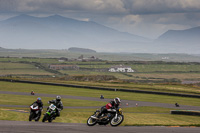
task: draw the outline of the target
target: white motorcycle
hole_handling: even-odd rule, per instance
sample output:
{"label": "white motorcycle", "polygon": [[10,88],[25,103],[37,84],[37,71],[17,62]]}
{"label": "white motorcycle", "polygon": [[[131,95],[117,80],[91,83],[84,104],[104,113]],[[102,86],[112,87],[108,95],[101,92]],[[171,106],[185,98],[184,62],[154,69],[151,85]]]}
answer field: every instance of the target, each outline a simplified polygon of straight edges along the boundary
{"label": "white motorcycle", "polygon": [[34,103],[34,104],[30,106],[30,110],[29,121],[36,120],[34,121],[39,121],[40,117],[39,112],[40,111],[39,107],[37,103]]}

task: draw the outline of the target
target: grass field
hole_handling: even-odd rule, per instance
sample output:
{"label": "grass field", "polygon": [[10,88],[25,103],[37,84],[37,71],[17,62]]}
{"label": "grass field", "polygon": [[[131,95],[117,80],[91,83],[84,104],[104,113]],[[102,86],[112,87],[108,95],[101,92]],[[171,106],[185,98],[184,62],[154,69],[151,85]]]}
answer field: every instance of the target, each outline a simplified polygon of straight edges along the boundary
{"label": "grass field", "polygon": [[[177,97],[173,96],[158,95],[152,94],[133,93],[114,91],[111,93],[110,91],[96,90],[79,88],[63,87],[54,86],[46,85],[29,84],[21,83],[16,83],[2,82],[1,80],[0,85],[0,90],[3,91],[23,92],[27,92],[30,93],[32,89],[33,91],[34,89],[35,93],[51,94],[64,95],[80,96],[93,97],[99,97],[102,93],[106,99],[107,98],[120,97],[121,99],[128,100],[145,101],[154,102],[169,103],[173,104],[176,102],[177,102],[182,105],[188,105],[199,106],[200,100],[200,99],[196,98]],[[159,102],[158,100],[159,98]]]}
{"label": "grass field", "polygon": [[190,62],[200,62],[199,55],[178,54],[167,54],[141,53],[98,53],[100,52],[94,53],[84,53],[74,52],[70,52],[66,50],[35,50],[16,49],[1,51],[0,54],[1,57],[29,57],[48,58],[58,58],[62,57],[73,58],[77,58],[82,55],[84,55],[84,57],[89,57],[94,56],[100,58],[104,60],[115,61],[142,61],[162,61],[164,60],[161,58],[165,57],[168,57],[168,59],[163,61],[169,61]]}
{"label": "grass field", "polygon": [[[31,104],[35,101],[36,101],[36,100],[38,96],[28,96],[16,95],[4,94],[0,94],[0,103],[2,103],[6,105],[27,105],[27,106]],[[102,106],[106,104],[106,102],[92,101],[85,100],[71,99],[62,98],[63,106],[70,106],[68,107],[75,106],[94,106],[92,105],[98,106]],[[48,106],[47,102],[50,100],[54,99],[56,98],[50,97],[42,97],[42,99],[44,106]]]}
{"label": "grass field", "polygon": [[[192,94],[200,95],[200,86],[190,85],[158,83],[151,81],[159,81],[169,79],[200,81],[200,60],[199,56],[195,56],[184,54],[122,54],[98,53],[92,54],[76,53],[72,53],[65,50],[22,50],[4,51],[0,51],[0,76],[5,75],[12,76],[15,78],[24,79],[57,83],[86,85],[93,86],[142,90],[168,92]],[[110,98],[119,97],[123,100],[130,100],[165,103],[173,104],[177,102],[182,105],[200,106],[200,98],[191,98],[159,95],[149,94],[133,93],[97,90],[78,88],[66,87],[62,87],[46,85],[30,84],[10,82],[4,82],[0,81],[0,91],[25,92],[30,93],[32,89],[36,93],[47,94],[79,96],[92,97],[98,97],[103,94],[105,98]],[[161,126],[165,125],[174,126],[200,126],[200,116],[172,115],[170,113],[171,108],[151,107],[139,106],[135,107],[123,108],[125,119],[122,125],[140,125],[138,126],[147,125],[156,125]],[[8,107],[0,106],[0,120],[28,121],[29,112],[29,105],[35,101],[38,95],[33,96],[6,94],[0,94],[0,105],[24,105],[28,108]],[[57,118],[54,122],[81,123],[86,123],[87,118],[97,109],[75,109],[75,105],[81,107],[88,106],[102,106],[106,104],[105,102],[62,98],[64,106],[72,107],[72,109],[64,109],[61,113],[61,117]],[[81,75],[94,75],[112,75],[119,79],[115,81],[104,81],[97,82],[89,81],[85,82],[75,81],[67,81],[63,80],[63,74],[72,76]],[[55,71],[53,72],[48,70],[48,64],[60,64],[77,65],[82,69],[78,71],[68,70],[60,70],[54,78],[51,76],[55,75]],[[99,69],[106,69],[113,66],[122,64],[132,67],[135,71],[134,73],[112,73],[105,71],[100,73]],[[94,56],[107,61],[89,62],[72,61],[64,62],[60,62],[57,60],[61,57],[65,57],[69,59],[74,58],[78,58],[81,54],[85,57],[89,57]],[[48,101],[55,98],[52,97],[42,97],[42,101],[46,107]],[[133,80],[138,82],[133,83],[126,82],[126,80]],[[170,57],[163,62],[162,57]],[[148,81],[146,84],[139,82],[143,80]],[[47,75],[48,79],[40,78]],[[28,57],[34,57],[32,58],[26,58]],[[37,67],[38,64],[41,67]],[[47,110],[45,108],[43,112]]]}
{"label": "grass field", "polygon": [[165,73],[159,72],[161,73],[157,72],[159,73],[130,73],[127,75],[131,75],[130,79],[153,79],[151,80],[155,79],[153,80],[162,79],[171,79],[175,78],[181,80],[200,80],[200,73]]}
{"label": "grass field", "polygon": [[[117,92],[103,91],[79,88],[61,87],[45,85],[41,85],[20,83],[0,82],[0,91],[26,92],[30,93],[31,90],[33,90],[37,93],[65,95],[80,96],[95,97],[99,97],[102,93],[107,98],[112,98],[118,96],[123,100],[124,99],[143,101],[166,103],[174,103],[175,101],[182,105],[195,105],[199,107],[200,99],[194,98],[187,98],[171,96],[165,96],[146,94],[133,93]],[[200,126],[200,120],[198,116],[173,115],[170,114],[170,108],[152,107],[138,106],[140,107],[135,107],[123,108],[125,119],[122,125],[134,125],[136,126],[149,125],[149,126],[153,125],[164,126],[162,125],[173,126]],[[28,107],[32,102],[36,100],[37,96],[27,96],[7,94],[0,94],[0,103],[6,105],[27,105],[27,108],[0,107],[0,120],[7,120],[28,121],[29,113],[28,114],[29,109]],[[79,123],[86,123],[87,118],[94,113],[93,112],[97,109],[64,109],[61,113],[61,117],[57,118],[54,122]],[[105,102],[101,102],[84,100],[79,100],[62,98],[64,106],[87,106],[91,105],[100,106],[105,105]],[[54,98],[50,97],[42,97],[43,102],[47,107],[47,101]],[[46,109],[43,110],[46,111]]]}
{"label": "grass field", "polygon": [[[33,81],[44,82],[57,83],[66,84],[70,84],[79,85],[88,86],[105,87],[113,88],[126,89],[142,90],[151,91],[168,92],[175,93],[192,94],[200,94],[200,87],[196,85],[186,85],[180,84],[162,83],[133,83],[115,82],[111,82],[107,81],[107,82],[102,81],[100,82],[82,81],[71,81],[51,79],[40,79],[42,78]],[[23,79],[26,80],[30,80],[28,79]]]}
{"label": "grass field", "polygon": [[[106,61],[90,62],[72,61],[60,62],[55,58],[15,58],[12,57],[8,58],[0,58],[0,75],[7,75],[16,77],[28,77],[30,78],[44,76],[54,76],[56,72],[56,76],[63,76],[63,74],[72,76],[83,75],[111,75],[121,80],[127,80],[141,82],[161,82],[172,81],[179,82],[185,80],[191,80],[196,81],[200,80],[200,64],[196,62],[192,63],[169,62],[161,62],[151,61],[147,62],[143,61],[139,62],[140,61]],[[58,70],[57,74],[56,71],[52,72],[48,67],[49,64],[61,64],[76,65],[81,69],[77,71],[73,70]],[[133,68],[132,69],[136,71],[133,73],[112,73],[107,71],[111,66],[120,65],[122,64]],[[35,67],[35,63],[40,65],[42,67]]]}
{"label": "grass field", "polygon": [[[126,112],[124,109],[124,117],[125,117],[124,121],[121,125],[128,126],[145,126],[143,125],[150,126],[164,126],[162,125],[169,126],[200,126],[200,121],[199,117],[195,116],[175,115],[168,114],[170,109],[164,109],[148,107],[138,107],[136,108],[132,108],[131,111],[133,112]],[[94,110],[95,109],[65,109],[61,112],[61,116],[57,118],[54,122],[76,123],[85,123],[86,125],[86,122],[89,116],[93,114]],[[0,120],[7,120],[28,121],[29,113],[23,113],[23,111],[28,111],[28,108],[0,108]],[[11,111],[13,110],[21,111],[22,112]],[[40,121],[40,123],[42,119],[41,117]],[[46,111],[46,109],[43,110]]]}
{"label": "grass field", "polygon": [[185,72],[196,71],[200,71],[200,65],[190,64],[150,64],[146,65],[142,64],[141,65],[137,64],[138,65],[131,65],[132,68],[138,72],[171,72],[169,71],[174,72]]}
{"label": "grass field", "polygon": [[53,74],[42,69],[40,69],[34,66],[34,65],[22,63],[7,63],[3,62],[5,63],[0,62],[0,75],[18,75],[23,74],[23,75],[27,74],[32,75],[53,75]]}

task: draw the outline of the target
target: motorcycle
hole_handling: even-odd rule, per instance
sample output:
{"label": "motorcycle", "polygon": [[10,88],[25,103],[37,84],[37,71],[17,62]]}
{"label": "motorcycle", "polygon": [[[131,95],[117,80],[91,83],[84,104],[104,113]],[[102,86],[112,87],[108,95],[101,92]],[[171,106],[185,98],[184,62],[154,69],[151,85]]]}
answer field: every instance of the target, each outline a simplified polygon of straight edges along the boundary
{"label": "motorcycle", "polygon": [[97,124],[98,123],[100,125],[106,125],[110,123],[111,126],[117,126],[121,124],[123,122],[124,118],[123,113],[121,108],[117,108],[117,112],[115,113],[109,113],[101,114],[103,115],[99,117],[101,118],[97,118],[97,117],[100,112],[99,110],[96,110],[93,115],[90,116],[87,121],[87,125],[89,126],[93,126]]}
{"label": "motorcycle", "polygon": [[37,103],[34,103],[34,104],[30,106],[30,110],[29,121],[36,120],[34,121],[39,121],[40,118],[39,113],[40,109],[39,111],[39,107]]}
{"label": "motorcycle", "polygon": [[56,113],[56,108],[57,108],[54,104],[50,104],[50,105],[47,109],[46,113],[44,115],[42,122],[44,122],[48,120],[48,122],[52,122],[53,119],[55,119]]}
{"label": "motorcycle", "polygon": [[32,90],[31,95],[35,95],[35,94]]}

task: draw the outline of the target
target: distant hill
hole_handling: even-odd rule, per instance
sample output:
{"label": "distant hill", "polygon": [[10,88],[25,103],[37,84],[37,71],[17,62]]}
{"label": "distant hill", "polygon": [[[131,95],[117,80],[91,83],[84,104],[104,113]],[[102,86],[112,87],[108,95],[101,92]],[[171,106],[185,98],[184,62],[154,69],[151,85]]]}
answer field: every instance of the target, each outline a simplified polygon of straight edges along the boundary
{"label": "distant hill", "polygon": [[189,42],[195,43],[199,43],[200,39],[200,27],[197,27],[193,28],[185,30],[170,30],[166,32],[157,39],[157,41],[171,43],[191,43]]}
{"label": "distant hill", "polygon": [[96,53],[96,51],[94,50],[82,48],[81,48],[72,47],[67,50],[71,52],[85,53]]}
{"label": "distant hill", "polygon": [[[0,46],[8,48],[12,48],[35,49],[65,49],[71,47],[81,47],[94,49],[98,51],[107,51],[111,50],[115,51],[123,49],[128,50],[136,44],[150,41],[148,39],[135,35],[124,32],[121,32],[116,30],[99,24],[95,22],[89,21],[88,22],[84,21],[80,21],[73,19],[64,17],[57,15],[46,17],[36,17],[25,15],[21,15],[19,16],[13,17],[6,20],[0,22]],[[124,42],[123,44],[118,42]],[[125,43],[130,42],[132,43]]]}
{"label": "distant hill", "polygon": [[200,38],[200,27],[197,27],[185,30],[170,30],[163,34],[155,40],[151,40],[143,37],[131,34],[126,32],[122,32],[91,21],[81,21],[56,15],[51,16],[47,17],[35,17],[27,15],[21,15],[19,16],[13,17],[3,21],[0,21],[0,46],[4,48],[13,49],[66,49],[71,47],[86,48],[94,50],[100,52],[118,52],[141,53],[180,53],[199,54],[200,52],[199,46]]}
{"label": "distant hill", "polygon": [[[181,53],[179,52],[186,53],[200,53],[200,47],[199,49],[200,43],[200,27],[196,27],[194,28],[183,30],[170,30],[166,32],[159,37],[154,41],[154,43],[157,48],[158,49],[162,48],[163,49],[166,51],[176,52]],[[161,51],[163,51],[162,49]]]}
{"label": "distant hill", "polygon": [[0,47],[0,51],[5,51],[7,49]]}

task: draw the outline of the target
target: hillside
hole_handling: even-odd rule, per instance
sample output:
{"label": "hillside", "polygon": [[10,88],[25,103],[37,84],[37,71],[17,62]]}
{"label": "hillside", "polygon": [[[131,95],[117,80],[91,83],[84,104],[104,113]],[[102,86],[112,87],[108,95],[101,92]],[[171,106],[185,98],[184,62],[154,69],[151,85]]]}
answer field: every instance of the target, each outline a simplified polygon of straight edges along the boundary
{"label": "hillside", "polygon": [[167,51],[169,50],[178,52],[190,53],[197,53],[197,55],[200,51],[199,47],[200,37],[200,27],[196,27],[194,28],[183,30],[170,30],[166,32],[159,37],[154,42],[157,46],[157,48],[163,48]]}
{"label": "hillside", "polygon": [[67,50],[71,52],[85,53],[96,53],[96,51],[95,50],[82,48],[81,48],[72,47]]}
{"label": "hillside", "polygon": [[[25,15],[20,15],[0,22],[0,41],[1,39],[0,45],[1,47],[10,48],[36,49],[65,49],[71,47],[80,47],[89,48],[100,51],[107,51],[111,49],[115,51],[119,50],[124,48],[124,44],[128,46],[125,49],[128,49],[134,45],[143,42],[147,42],[149,40],[139,36],[123,32],[118,31],[114,29],[101,25],[95,22],[89,21],[80,21],[64,17],[57,15],[46,17],[36,17]],[[122,44],[117,42],[124,42],[126,41],[132,42],[130,44],[126,43]]]}

